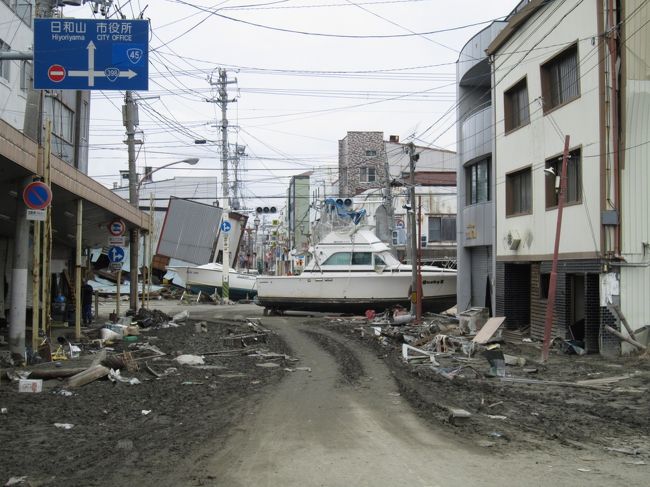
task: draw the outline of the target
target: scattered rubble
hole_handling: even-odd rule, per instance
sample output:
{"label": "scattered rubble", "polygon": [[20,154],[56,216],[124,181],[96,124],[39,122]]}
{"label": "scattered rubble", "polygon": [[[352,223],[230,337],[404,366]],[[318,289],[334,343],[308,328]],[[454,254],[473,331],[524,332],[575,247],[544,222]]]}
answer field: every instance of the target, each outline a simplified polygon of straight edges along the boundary
{"label": "scattered rubble", "polygon": [[[504,330],[502,318],[487,318],[480,308],[458,317],[441,314],[426,314],[419,325],[412,321],[397,326],[390,310],[382,314],[368,313],[363,317],[336,318],[323,321],[322,325],[374,347],[392,369],[403,396],[427,418],[454,425],[456,432],[475,438],[477,443],[494,448],[504,448],[528,442],[537,445],[542,438],[580,447],[605,442],[610,438],[618,438],[622,443],[611,448],[628,448],[627,443],[632,442],[635,447],[650,452],[650,427],[643,413],[650,384],[650,362],[645,356],[609,359],[596,355],[583,354],[566,340],[557,340],[552,343],[552,353],[548,362],[541,362],[541,344],[528,338],[526,330]],[[624,373],[612,373],[612,369],[625,369]]]}
{"label": "scattered rubble", "polygon": [[[68,339],[80,349],[79,356],[71,357],[67,343],[60,345],[55,339],[45,344],[55,350],[61,345],[66,359],[37,363],[20,369],[12,367],[0,369],[0,422],[5,440],[0,471],[0,485],[124,485],[124,478],[134,478],[135,472],[160,471],[168,468],[166,451],[189,451],[199,444],[225,437],[229,430],[264,387],[277,381],[288,372],[284,369],[295,364],[295,360],[278,337],[255,320],[241,319],[196,322],[189,318],[170,327],[171,318],[163,313],[140,310],[135,316],[87,329],[79,342]],[[123,339],[101,340],[99,330],[108,325],[119,325],[139,331],[138,341],[130,342]],[[42,391],[38,394],[20,394],[17,385],[22,380],[42,382]],[[180,365],[183,356],[199,357],[204,365]],[[24,451],[47,451],[36,463]],[[56,332],[71,333],[68,328]],[[83,464],[72,459],[84,458]]]}

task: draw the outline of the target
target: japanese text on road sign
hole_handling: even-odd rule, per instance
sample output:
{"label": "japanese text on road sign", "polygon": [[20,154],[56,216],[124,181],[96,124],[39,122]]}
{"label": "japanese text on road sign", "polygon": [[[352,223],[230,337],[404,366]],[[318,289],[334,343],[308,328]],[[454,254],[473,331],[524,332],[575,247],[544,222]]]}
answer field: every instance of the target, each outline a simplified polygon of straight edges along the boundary
{"label": "japanese text on road sign", "polygon": [[34,19],[34,89],[90,89],[113,90],[148,90],[148,43],[149,25],[147,20],[51,19]]}

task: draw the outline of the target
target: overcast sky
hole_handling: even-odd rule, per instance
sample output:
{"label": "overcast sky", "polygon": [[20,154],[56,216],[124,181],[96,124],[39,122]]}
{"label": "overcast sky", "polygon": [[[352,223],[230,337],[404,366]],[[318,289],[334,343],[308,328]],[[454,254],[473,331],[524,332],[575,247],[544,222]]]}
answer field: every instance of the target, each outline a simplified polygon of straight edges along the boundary
{"label": "overcast sky", "polygon": [[[238,82],[229,86],[229,95],[238,101],[229,105],[229,142],[246,146],[247,157],[241,161],[245,207],[252,208],[264,200],[278,204],[287,191],[289,176],[315,169],[332,168],[331,175],[336,173],[338,142],[349,131],[380,131],[423,146],[435,146],[455,150],[455,64],[460,49],[474,33],[485,27],[488,21],[506,16],[518,2],[514,0],[459,0],[452,2],[437,0],[367,0],[355,3],[349,0],[212,1],[204,0],[119,0],[125,18],[143,17],[151,20],[149,92],[136,92],[140,100],[140,125],[145,143],[137,159],[139,173],[145,165],[154,167],[189,157],[201,158],[195,170],[182,165],[156,173],[155,180],[177,175],[222,177],[218,148],[220,113],[218,105],[204,101],[216,94],[207,79],[220,67],[228,68],[228,78]],[[91,143],[90,174],[109,187],[117,180],[119,170],[128,168],[121,113],[124,93],[117,91],[93,92],[91,114]],[[90,7],[64,7],[65,16],[92,18]],[[204,146],[193,144],[196,138],[215,142]]]}

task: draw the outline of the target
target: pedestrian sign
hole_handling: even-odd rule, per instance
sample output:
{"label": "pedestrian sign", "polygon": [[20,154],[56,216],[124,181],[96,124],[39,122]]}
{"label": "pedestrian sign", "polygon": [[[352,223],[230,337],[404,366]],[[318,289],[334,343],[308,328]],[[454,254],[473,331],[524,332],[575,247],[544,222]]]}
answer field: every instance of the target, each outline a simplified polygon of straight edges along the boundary
{"label": "pedestrian sign", "polygon": [[119,247],[110,247],[108,251],[108,256],[110,263],[120,263],[124,260],[125,256],[125,252],[123,248]]}
{"label": "pedestrian sign", "polygon": [[34,89],[112,90],[148,90],[148,48],[149,22],[144,20],[90,19],[34,18]]}

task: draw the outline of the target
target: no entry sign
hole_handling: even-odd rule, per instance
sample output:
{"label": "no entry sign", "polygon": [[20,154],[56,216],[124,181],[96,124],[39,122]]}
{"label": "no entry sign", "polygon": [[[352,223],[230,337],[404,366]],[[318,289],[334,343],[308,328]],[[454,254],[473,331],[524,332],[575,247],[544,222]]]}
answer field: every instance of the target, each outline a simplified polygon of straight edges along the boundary
{"label": "no entry sign", "polygon": [[66,72],[64,67],[58,64],[54,64],[48,68],[48,72],[47,73],[48,77],[51,81],[56,83],[60,82],[64,80],[66,76]]}
{"label": "no entry sign", "polygon": [[23,200],[26,206],[31,209],[39,210],[47,208],[50,204],[52,200],[52,193],[50,187],[46,184],[39,181],[35,181],[26,186],[23,192]]}

